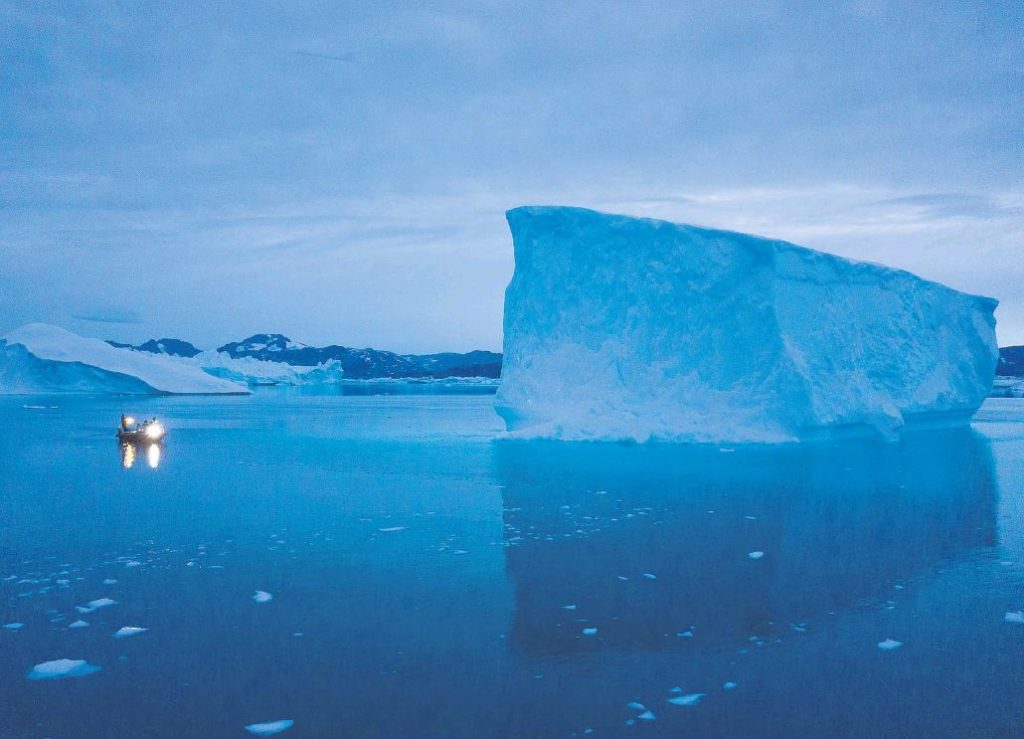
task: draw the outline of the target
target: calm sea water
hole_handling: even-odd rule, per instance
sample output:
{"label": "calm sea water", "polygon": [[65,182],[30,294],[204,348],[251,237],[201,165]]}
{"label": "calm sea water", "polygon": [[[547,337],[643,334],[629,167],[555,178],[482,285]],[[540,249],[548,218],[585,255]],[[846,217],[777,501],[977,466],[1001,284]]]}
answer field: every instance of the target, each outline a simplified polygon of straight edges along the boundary
{"label": "calm sea water", "polygon": [[[273,389],[248,398],[87,399],[62,397],[0,399],[0,623],[24,625],[0,630],[0,737],[242,737],[251,723],[294,720],[285,737],[514,736],[1024,736],[1024,627],[1013,615],[1024,609],[1024,402],[989,401],[971,430],[914,435],[895,445],[861,442],[776,449],[495,442],[501,427],[486,393],[313,396]],[[128,470],[112,431],[122,410],[164,419],[171,431],[158,461],[142,449]],[[85,661],[101,670],[67,679],[28,680],[34,665],[65,658]],[[124,639],[111,636],[125,625],[148,629]],[[79,612],[101,597],[117,603]]]}

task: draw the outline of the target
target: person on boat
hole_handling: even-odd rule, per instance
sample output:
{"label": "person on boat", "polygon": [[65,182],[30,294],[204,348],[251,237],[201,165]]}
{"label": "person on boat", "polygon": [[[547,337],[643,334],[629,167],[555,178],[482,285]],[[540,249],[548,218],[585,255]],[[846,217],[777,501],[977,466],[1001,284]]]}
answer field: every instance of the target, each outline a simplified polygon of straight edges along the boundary
{"label": "person on boat", "polygon": [[122,414],[120,420],[121,430],[127,433],[128,429],[128,419],[126,415]]}

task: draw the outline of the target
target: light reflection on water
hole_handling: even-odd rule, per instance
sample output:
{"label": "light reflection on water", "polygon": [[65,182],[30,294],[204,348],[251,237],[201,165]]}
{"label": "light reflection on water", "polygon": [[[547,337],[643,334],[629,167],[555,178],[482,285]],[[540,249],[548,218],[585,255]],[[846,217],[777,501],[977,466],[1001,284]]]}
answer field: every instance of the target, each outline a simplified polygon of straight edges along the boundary
{"label": "light reflection on water", "polygon": [[140,446],[144,447],[146,460],[149,468],[154,470],[158,468],[162,455],[162,443],[158,442],[146,442],[141,445],[133,442],[120,442],[120,456],[122,468],[126,470],[131,469],[135,463],[138,456]]}

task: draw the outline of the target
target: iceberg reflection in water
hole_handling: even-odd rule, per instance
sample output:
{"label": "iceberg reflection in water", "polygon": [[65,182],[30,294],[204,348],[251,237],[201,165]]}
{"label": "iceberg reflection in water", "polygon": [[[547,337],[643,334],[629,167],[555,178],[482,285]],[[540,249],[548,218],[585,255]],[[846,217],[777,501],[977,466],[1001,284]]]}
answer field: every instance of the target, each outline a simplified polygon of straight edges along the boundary
{"label": "iceberg reflection in water", "polygon": [[996,540],[996,494],[991,453],[986,442],[967,429],[910,435],[898,444],[864,441],[767,449],[506,442],[497,447],[498,478],[503,482],[508,573],[517,593],[512,639],[525,652],[546,655],[590,650],[590,644],[578,638],[581,618],[598,627],[605,646],[646,650],[678,648],[683,638],[708,649],[757,643],[830,614],[886,601],[898,587],[946,559],[976,548],[992,547]]}

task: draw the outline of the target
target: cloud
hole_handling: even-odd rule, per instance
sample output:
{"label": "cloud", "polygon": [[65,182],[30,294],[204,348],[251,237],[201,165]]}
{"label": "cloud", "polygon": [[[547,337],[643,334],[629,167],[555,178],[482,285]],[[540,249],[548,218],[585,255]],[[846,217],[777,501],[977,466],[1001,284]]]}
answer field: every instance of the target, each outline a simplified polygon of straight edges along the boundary
{"label": "cloud", "polygon": [[78,314],[74,315],[75,319],[92,323],[113,324],[140,324],[145,323],[143,319],[136,311],[129,309],[123,309],[114,308],[110,309],[90,312],[89,314]]}

